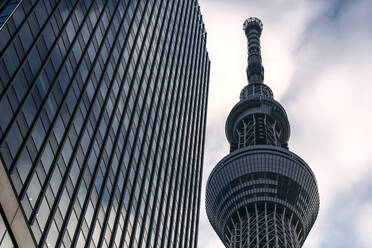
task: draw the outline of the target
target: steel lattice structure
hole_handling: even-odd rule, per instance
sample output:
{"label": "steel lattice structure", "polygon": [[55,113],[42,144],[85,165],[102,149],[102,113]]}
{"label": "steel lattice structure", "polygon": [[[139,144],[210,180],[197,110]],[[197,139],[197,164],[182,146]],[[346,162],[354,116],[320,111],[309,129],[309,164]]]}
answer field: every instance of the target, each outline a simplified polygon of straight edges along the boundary
{"label": "steel lattice structure", "polygon": [[265,202],[265,206],[263,210],[259,210],[257,204],[254,204],[254,211],[250,212],[246,207],[246,216],[242,217],[239,214],[239,219],[233,223],[234,228],[230,230],[231,234],[229,242],[229,248],[266,247],[277,247],[294,248],[299,247],[300,241],[296,229],[298,225],[298,220],[296,225],[292,225],[293,212],[289,219],[286,214],[286,208],[281,208],[274,204],[274,209],[270,209]]}
{"label": "steel lattice structure", "polygon": [[262,22],[256,18],[248,18],[244,24],[244,29],[248,42],[248,62],[247,71],[248,85],[244,87],[240,95],[240,100],[234,107],[227,118],[225,132],[230,145],[230,153],[218,163],[212,172],[207,182],[206,199],[206,208],[208,217],[213,227],[225,245],[230,248],[260,247],[297,248],[302,246],[316,219],[319,208],[319,196],[315,177],[309,166],[298,156],[288,150],[288,142],[290,134],[290,125],[284,108],[274,99],[271,89],[263,83],[264,77],[259,39],[262,31]]}

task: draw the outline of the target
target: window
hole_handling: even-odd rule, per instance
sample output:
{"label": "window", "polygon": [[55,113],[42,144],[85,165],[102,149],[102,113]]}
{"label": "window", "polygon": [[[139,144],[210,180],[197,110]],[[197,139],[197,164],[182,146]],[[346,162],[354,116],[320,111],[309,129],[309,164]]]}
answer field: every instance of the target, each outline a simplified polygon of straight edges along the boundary
{"label": "window", "polygon": [[54,155],[48,142],[41,157],[41,160],[46,173],[48,173],[49,170],[53,160],[54,156]]}
{"label": "window", "polygon": [[12,157],[14,158],[23,140],[17,124],[14,124],[10,130],[9,133],[7,140],[7,143],[9,147]]}
{"label": "window", "polygon": [[15,90],[17,97],[18,101],[21,101],[23,98],[25,94],[28,87],[27,82],[26,84],[26,79],[22,70],[20,73],[18,73],[14,81],[13,86]]}
{"label": "window", "polygon": [[10,105],[7,99],[8,98],[3,98],[3,99],[0,103],[1,114],[0,117],[0,127],[2,131],[5,131],[6,128],[9,123],[10,119],[9,117],[13,116],[13,113],[10,107]]}
{"label": "window", "polygon": [[35,48],[33,49],[32,49],[29,55],[28,60],[31,67],[31,71],[35,77],[41,65],[41,61],[40,57],[36,48]]}
{"label": "window", "polygon": [[17,55],[15,50],[14,45],[11,45],[6,51],[5,55],[3,56],[6,58],[13,58],[11,59],[7,59],[5,64],[10,75],[12,75],[16,70],[19,64],[19,60],[18,55]]}

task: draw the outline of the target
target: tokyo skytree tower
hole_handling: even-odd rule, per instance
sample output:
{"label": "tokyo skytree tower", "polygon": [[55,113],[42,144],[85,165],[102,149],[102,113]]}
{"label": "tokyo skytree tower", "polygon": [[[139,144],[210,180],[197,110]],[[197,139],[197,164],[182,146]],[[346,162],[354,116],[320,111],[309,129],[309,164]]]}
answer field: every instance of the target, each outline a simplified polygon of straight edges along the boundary
{"label": "tokyo skytree tower", "polygon": [[257,18],[249,18],[244,23],[244,29],[248,42],[248,60],[247,73],[248,83],[241,92],[239,101],[232,109],[227,119],[225,129],[227,139],[230,144],[230,153],[219,162],[213,170],[208,179],[206,193],[206,211],[211,224],[226,247],[232,248],[255,247],[297,248],[302,246],[316,219],[319,208],[319,196],[315,177],[309,166],[298,156],[287,148],[290,135],[290,125],[284,108],[274,99],[271,89],[263,83],[264,77],[260,47],[260,37],[262,30],[262,22]]}

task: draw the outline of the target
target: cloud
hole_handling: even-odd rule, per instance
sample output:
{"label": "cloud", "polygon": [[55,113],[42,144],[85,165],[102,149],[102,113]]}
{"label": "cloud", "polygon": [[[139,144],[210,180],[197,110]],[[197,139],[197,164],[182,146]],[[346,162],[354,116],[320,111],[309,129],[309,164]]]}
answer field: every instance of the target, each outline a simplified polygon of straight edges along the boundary
{"label": "cloud", "polygon": [[354,229],[358,231],[356,234],[364,247],[369,247],[372,242],[371,229],[372,231],[372,218],[371,214],[372,210],[372,201],[367,203],[366,203],[361,206],[358,206],[360,210],[357,215],[356,217],[356,221],[354,224]]}
{"label": "cloud", "polygon": [[201,0],[200,3],[208,35],[207,45],[211,60],[211,69],[208,117],[203,183],[199,243],[200,247],[223,247],[209,225],[206,217],[204,203],[206,180],[211,170],[222,157],[228,154],[229,148],[224,133],[224,126],[226,118],[233,105],[237,102],[240,91],[246,83],[245,71],[246,61],[246,41],[242,28],[243,19],[252,16],[256,16],[263,20],[264,28],[261,41],[265,71],[265,82],[272,88],[276,99],[280,101],[287,111],[291,125],[290,149],[305,159],[314,171],[318,181],[321,203],[318,219],[305,244],[306,248],[331,247],[368,247],[372,240],[369,235],[372,231],[371,221],[368,215],[372,209],[372,200],[367,191],[357,194],[362,189],[366,188],[370,189],[368,180],[372,175],[372,154],[370,150],[372,113],[372,82],[371,58],[372,50],[372,32],[370,27],[370,18],[372,14],[372,2],[367,0],[349,1],[312,1],[308,0],[244,1]]}

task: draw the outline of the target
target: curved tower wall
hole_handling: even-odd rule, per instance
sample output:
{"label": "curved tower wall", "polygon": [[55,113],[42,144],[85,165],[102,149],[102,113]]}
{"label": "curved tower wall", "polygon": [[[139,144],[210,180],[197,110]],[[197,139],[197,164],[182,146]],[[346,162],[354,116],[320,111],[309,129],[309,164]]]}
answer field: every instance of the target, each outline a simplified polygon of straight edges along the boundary
{"label": "curved tower wall", "polygon": [[226,247],[234,248],[251,247],[301,247],[316,219],[319,207],[319,197],[316,180],[309,166],[299,157],[288,150],[288,142],[290,135],[290,125],[284,108],[274,99],[271,89],[263,83],[264,77],[264,69],[262,65],[260,38],[262,30],[262,22],[256,18],[248,18],[244,24],[244,29],[248,42],[248,60],[247,73],[248,85],[244,87],[240,95],[240,101],[233,107],[226,121],[226,137],[230,144],[230,153],[218,163],[210,175],[207,183],[206,198],[206,208],[208,217],[213,227]]}

